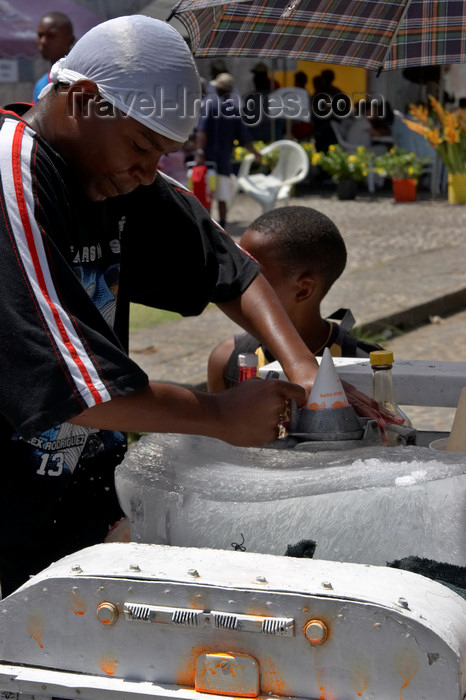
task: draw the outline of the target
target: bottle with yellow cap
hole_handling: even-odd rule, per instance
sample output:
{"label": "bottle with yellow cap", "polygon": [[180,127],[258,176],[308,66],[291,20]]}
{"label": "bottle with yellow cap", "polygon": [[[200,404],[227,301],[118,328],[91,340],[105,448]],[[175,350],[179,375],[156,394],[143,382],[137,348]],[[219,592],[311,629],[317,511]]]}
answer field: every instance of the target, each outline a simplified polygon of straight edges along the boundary
{"label": "bottle with yellow cap", "polygon": [[[392,413],[400,417],[404,420],[403,427],[412,427],[412,423],[396,402],[393,386],[392,371],[394,356],[392,351],[378,350],[370,352],[370,362],[373,370],[372,387],[372,395],[375,401]],[[386,430],[388,440],[387,445],[391,447],[400,443],[400,439],[398,434],[388,426]]]}

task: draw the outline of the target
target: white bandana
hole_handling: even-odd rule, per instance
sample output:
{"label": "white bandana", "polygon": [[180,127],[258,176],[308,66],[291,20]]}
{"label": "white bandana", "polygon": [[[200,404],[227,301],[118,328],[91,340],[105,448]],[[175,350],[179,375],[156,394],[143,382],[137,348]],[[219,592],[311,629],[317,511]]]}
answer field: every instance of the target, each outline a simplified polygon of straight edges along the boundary
{"label": "white bandana", "polygon": [[192,55],[185,41],[175,29],[164,22],[141,15],[131,15],[110,20],[94,27],[77,42],[68,55],[53,65],[50,74],[51,83],[40,93],[40,99],[56,82],[70,84],[80,79],[89,79],[97,84],[101,96],[129,116],[142,123],[152,130],[178,142],[185,142],[193,131],[200,108],[200,81]]}

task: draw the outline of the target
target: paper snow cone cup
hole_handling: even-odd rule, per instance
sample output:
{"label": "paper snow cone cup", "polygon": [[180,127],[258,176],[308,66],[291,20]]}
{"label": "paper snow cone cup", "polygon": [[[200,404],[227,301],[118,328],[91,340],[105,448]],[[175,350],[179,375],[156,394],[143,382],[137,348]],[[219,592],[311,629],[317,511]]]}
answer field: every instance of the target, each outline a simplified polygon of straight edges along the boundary
{"label": "paper snow cone cup", "polygon": [[303,437],[309,440],[333,441],[338,440],[354,440],[359,439],[363,436],[364,428],[363,424],[348,401],[335,367],[329,350],[327,348],[323,355],[318,373],[305,409],[296,410],[292,416],[291,434]]}
{"label": "paper snow cone cup", "polygon": [[325,348],[319,369],[306,406],[309,409],[323,409],[342,408],[349,405],[347,398],[340,379],[337,372],[329,349]]}

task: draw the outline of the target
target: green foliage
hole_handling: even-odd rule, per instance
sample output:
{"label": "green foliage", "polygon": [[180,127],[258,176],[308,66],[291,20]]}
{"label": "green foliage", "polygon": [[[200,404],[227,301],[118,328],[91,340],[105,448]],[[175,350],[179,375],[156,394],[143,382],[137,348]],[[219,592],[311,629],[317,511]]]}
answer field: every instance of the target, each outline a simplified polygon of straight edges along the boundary
{"label": "green foliage", "polygon": [[355,153],[349,153],[345,151],[338,145],[330,145],[327,153],[321,152],[317,152],[312,155],[311,162],[312,165],[317,165],[331,175],[332,179],[336,182],[343,180],[350,180],[358,182],[363,181],[367,176],[372,166],[374,154],[366,150],[363,146],[359,146]]}
{"label": "green foliage", "polygon": [[374,164],[376,172],[383,177],[388,177],[394,179],[418,179],[422,173],[423,167],[429,163],[429,157],[421,158],[413,152],[408,152],[403,149],[397,147],[393,147],[387,152],[377,157]]}
{"label": "green foliage", "polygon": [[358,339],[363,341],[380,344],[383,348],[390,339],[400,336],[404,333],[400,328],[392,325],[388,325],[383,328],[368,326],[356,326],[352,329],[351,334]]}
{"label": "green foliage", "polygon": [[180,315],[174,312],[150,308],[139,304],[130,304],[130,331],[141,329],[180,318]]}
{"label": "green foliage", "polygon": [[[278,149],[276,149],[262,156],[262,160],[261,167],[270,171],[277,163],[279,155]],[[250,154],[250,151],[244,147],[239,145],[237,141],[234,142],[233,157],[233,162],[240,164],[246,155]],[[257,151],[261,151],[266,145],[264,141],[253,141],[254,145]]]}

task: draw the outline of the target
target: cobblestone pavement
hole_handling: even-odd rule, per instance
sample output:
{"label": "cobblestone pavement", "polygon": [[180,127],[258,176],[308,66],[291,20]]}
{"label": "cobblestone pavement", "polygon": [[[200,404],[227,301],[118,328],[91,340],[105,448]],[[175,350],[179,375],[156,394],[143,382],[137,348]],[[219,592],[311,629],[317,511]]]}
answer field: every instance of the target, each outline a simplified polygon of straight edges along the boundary
{"label": "cobblestone pavement", "polygon": [[[340,306],[351,307],[358,324],[373,324],[381,319],[383,327],[398,325],[410,331],[383,343],[400,359],[465,360],[466,325],[466,206],[449,205],[445,200],[423,199],[415,203],[397,204],[385,193],[374,198],[362,193],[355,201],[342,202],[331,196],[311,193],[290,199],[290,205],[312,206],[332,218],[340,229],[348,248],[348,263],[345,272],[330,291],[323,304],[323,313],[328,314]],[[207,355],[214,346],[238,328],[215,308],[210,308],[198,318],[175,321],[132,333],[130,344],[131,355],[148,373],[151,378],[198,386],[204,381]],[[238,195],[229,212],[227,230],[236,239],[261,212],[260,206],[246,195]],[[454,409],[410,409],[409,413],[416,427],[432,430],[450,430]],[[429,318],[439,321],[431,324]]]}
{"label": "cobblestone pavement", "polygon": [[[340,229],[348,248],[348,259],[345,275],[360,268],[362,263],[365,267],[378,266],[387,261],[443,247],[454,247],[465,243],[466,229],[466,207],[449,205],[446,201],[427,200],[413,203],[399,204],[387,196],[374,198],[362,197],[352,201],[340,201],[333,197],[325,197],[312,195],[291,199],[291,204],[313,207],[330,217]],[[240,195],[235,201],[229,215],[233,224],[227,227],[230,233],[235,236],[241,233],[255,217],[262,213],[259,205]]]}

